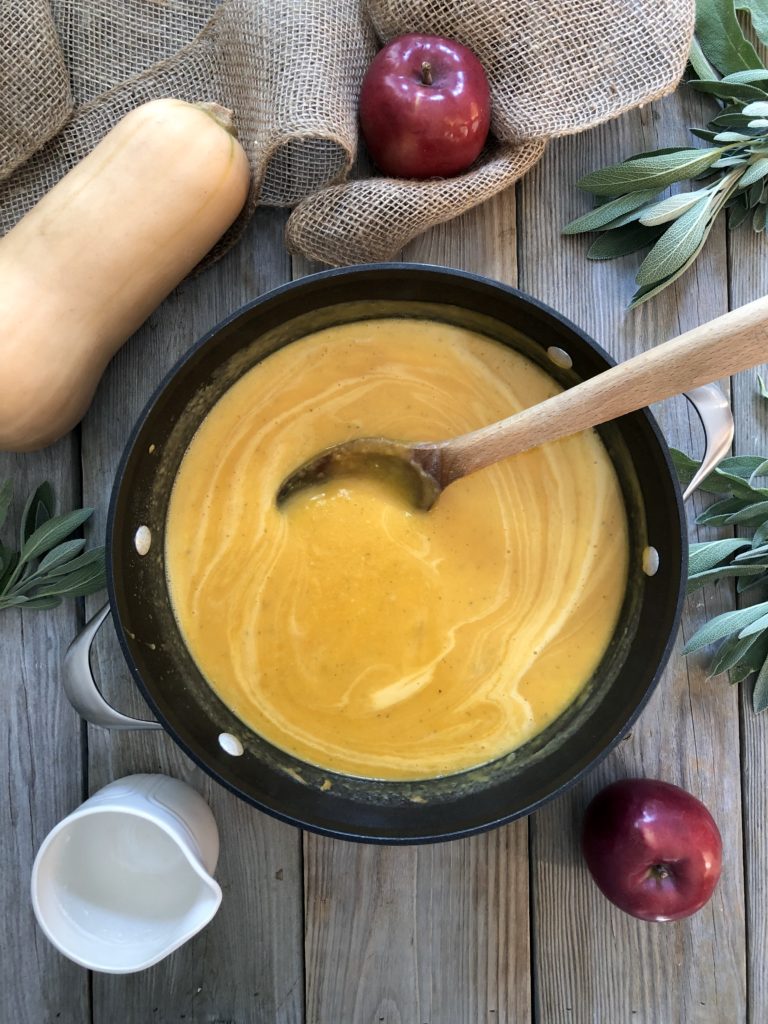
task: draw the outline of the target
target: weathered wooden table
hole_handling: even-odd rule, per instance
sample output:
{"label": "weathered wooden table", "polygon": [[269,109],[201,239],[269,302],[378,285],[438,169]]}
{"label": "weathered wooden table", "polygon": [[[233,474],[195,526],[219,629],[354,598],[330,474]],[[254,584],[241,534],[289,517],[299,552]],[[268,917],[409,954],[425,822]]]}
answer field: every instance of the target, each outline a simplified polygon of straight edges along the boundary
{"label": "weathered wooden table", "polygon": [[[704,658],[684,661],[677,647],[663,680],[629,737],[583,782],[529,819],[463,842],[402,849],[354,845],[299,832],[240,802],[194,767],[164,733],[110,733],[81,724],[61,690],[61,653],[83,623],[83,610],[70,603],[52,612],[0,612],[0,678],[2,793],[0,804],[1,907],[0,1021],[17,1024],[159,1024],[172,1021],[207,1024],[469,1024],[540,1021],[603,1024],[687,1024],[768,1020],[768,846],[767,815],[768,721],[752,716],[747,693],[705,676]],[[694,271],[635,314],[624,313],[638,259],[589,265],[583,240],[560,238],[560,226],[589,205],[572,184],[585,171],[642,150],[689,142],[685,125],[705,123],[705,101],[683,92],[586,135],[552,144],[542,163],[514,190],[408,246],[403,258],[468,269],[518,286],[570,316],[617,357],[626,357],[768,291],[764,242],[746,228],[727,239],[720,224]],[[225,894],[222,908],[208,929],[156,967],[134,976],[90,975],[56,953],[36,927],[28,895],[31,861],[46,832],[86,796],[114,778],[141,771],[163,771],[187,780],[204,792],[219,822],[222,847],[218,876]],[[17,486],[16,513],[25,489],[48,477],[66,509],[84,503],[98,509],[88,534],[101,538],[113,475],[131,425],[160,377],[196,338],[235,308],[275,285],[317,269],[289,257],[281,243],[285,212],[261,209],[241,243],[209,272],[180,286],[114,360],[80,429],[43,453],[0,457],[0,479],[11,474]],[[579,858],[577,838],[582,811],[594,791],[613,778],[635,774],[660,777],[687,787],[707,803],[721,827],[725,848],[723,877],[711,903],[690,920],[661,926],[642,923],[621,914],[598,893]],[[737,452],[768,454],[768,404],[756,395],[754,373],[732,381]],[[127,713],[145,714],[109,627],[96,640],[95,669],[108,696]],[[657,413],[669,442],[697,454],[701,448],[700,430],[682,399],[666,402]],[[689,599],[681,636],[690,635],[704,616],[733,606],[733,593],[725,586]],[[88,613],[102,598],[88,599]]]}

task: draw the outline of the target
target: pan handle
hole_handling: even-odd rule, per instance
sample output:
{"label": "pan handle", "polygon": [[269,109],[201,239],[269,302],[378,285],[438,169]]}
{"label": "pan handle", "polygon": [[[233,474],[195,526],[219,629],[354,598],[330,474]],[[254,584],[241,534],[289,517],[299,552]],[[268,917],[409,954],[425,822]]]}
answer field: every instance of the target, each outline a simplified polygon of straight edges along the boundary
{"label": "pan handle", "polygon": [[65,693],[75,711],[88,723],[105,728],[126,730],[131,729],[159,729],[163,727],[157,722],[135,719],[119,712],[106,701],[97,687],[90,665],[90,649],[97,632],[109,613],[111,607],[107,603],[87,623],[66,651],[63,664],[63,680]]}
{"label": "pan handle", "polygon": [[693,406],[703,424],[705,435],[705,453],[700,466],[683,493],[683,501],[687,501],[701,483],[727,454],[730,449],[734,434],[734,422],[731,407],[727,396],[717,384],[707,384],[685,393],[685,396]]}

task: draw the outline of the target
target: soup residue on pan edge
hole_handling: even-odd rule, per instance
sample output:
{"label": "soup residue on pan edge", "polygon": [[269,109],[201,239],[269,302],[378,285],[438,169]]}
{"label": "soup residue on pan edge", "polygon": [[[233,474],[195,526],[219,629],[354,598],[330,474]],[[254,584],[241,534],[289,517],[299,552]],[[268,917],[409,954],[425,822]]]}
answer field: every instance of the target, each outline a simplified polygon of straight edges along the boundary
{"label": "soup residue on pan edge", "polygon": [[626,586],[628,554],[627,521],[615,470],[596,432],[590,430],[517,456],[452,484],[429,513],[415,511],[386,480],[359,477],[301,491],[278,510],[275,494],[286,474],[323,448],[358,435],[430,441],[465,433],[543,400],[561,390],[551,377],[520,354],[481,335],[441,322],[394,318],[356,322],[325,329],[278,350],[243,376],[207,414],[182,461],[172,492],[166,528],[166,566],[174,611],[187,646],[210,686],[245,724],[276,746],[311,764],[350,775],[394,780],[438,777],[488,762],[516,748],[546,727],[576,698],[597,667],[615,629]]}

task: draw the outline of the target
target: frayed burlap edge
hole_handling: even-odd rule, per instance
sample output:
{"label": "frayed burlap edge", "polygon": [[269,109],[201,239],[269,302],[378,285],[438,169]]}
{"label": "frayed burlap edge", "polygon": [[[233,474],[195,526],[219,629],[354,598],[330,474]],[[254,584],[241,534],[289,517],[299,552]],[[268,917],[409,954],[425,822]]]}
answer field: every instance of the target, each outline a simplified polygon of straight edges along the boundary
{"label": "frayed burlap edge", "polygon": [[61,129],[71,115],[74,105],[67,67],[50,11],[45,0],[26,0],[22,3],[9,4],[2,17],[3,44],[0,51],[0,181],[6,178]]}
{"label": "frayed burlap edge", "polygon": [[497,144],[468,172],[449,179],[419,181],[384,178],[363,179],[321,190],[302,201],[291,214],[286,229],[286,243],[290,251],[330,265],[341,266],[353,263],[384,261],[395,257],[403,246],[425,230],[468,211],[514,183],[539,160],[545,149],[545,140],[533,140],[518,147]]}

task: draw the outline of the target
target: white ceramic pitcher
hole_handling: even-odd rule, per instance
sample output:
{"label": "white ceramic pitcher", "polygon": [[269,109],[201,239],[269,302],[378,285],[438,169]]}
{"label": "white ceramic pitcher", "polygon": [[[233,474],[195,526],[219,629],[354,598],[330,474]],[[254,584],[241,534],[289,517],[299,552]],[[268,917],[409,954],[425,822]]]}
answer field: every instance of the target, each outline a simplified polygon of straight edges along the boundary
{"label": "white ceramic pitcher", "polygon": [[139,971],[158,962],[207,925],[218,910],[223,893],[212,875],[218,859],[219,843],[217,824],[206,802],[193,788],[166,775],[131,775],[107,785],[54,827],[41,845],[33,866],[31,888],[34,913],[47,938],[68,958],[89,969],[116,974]]}

